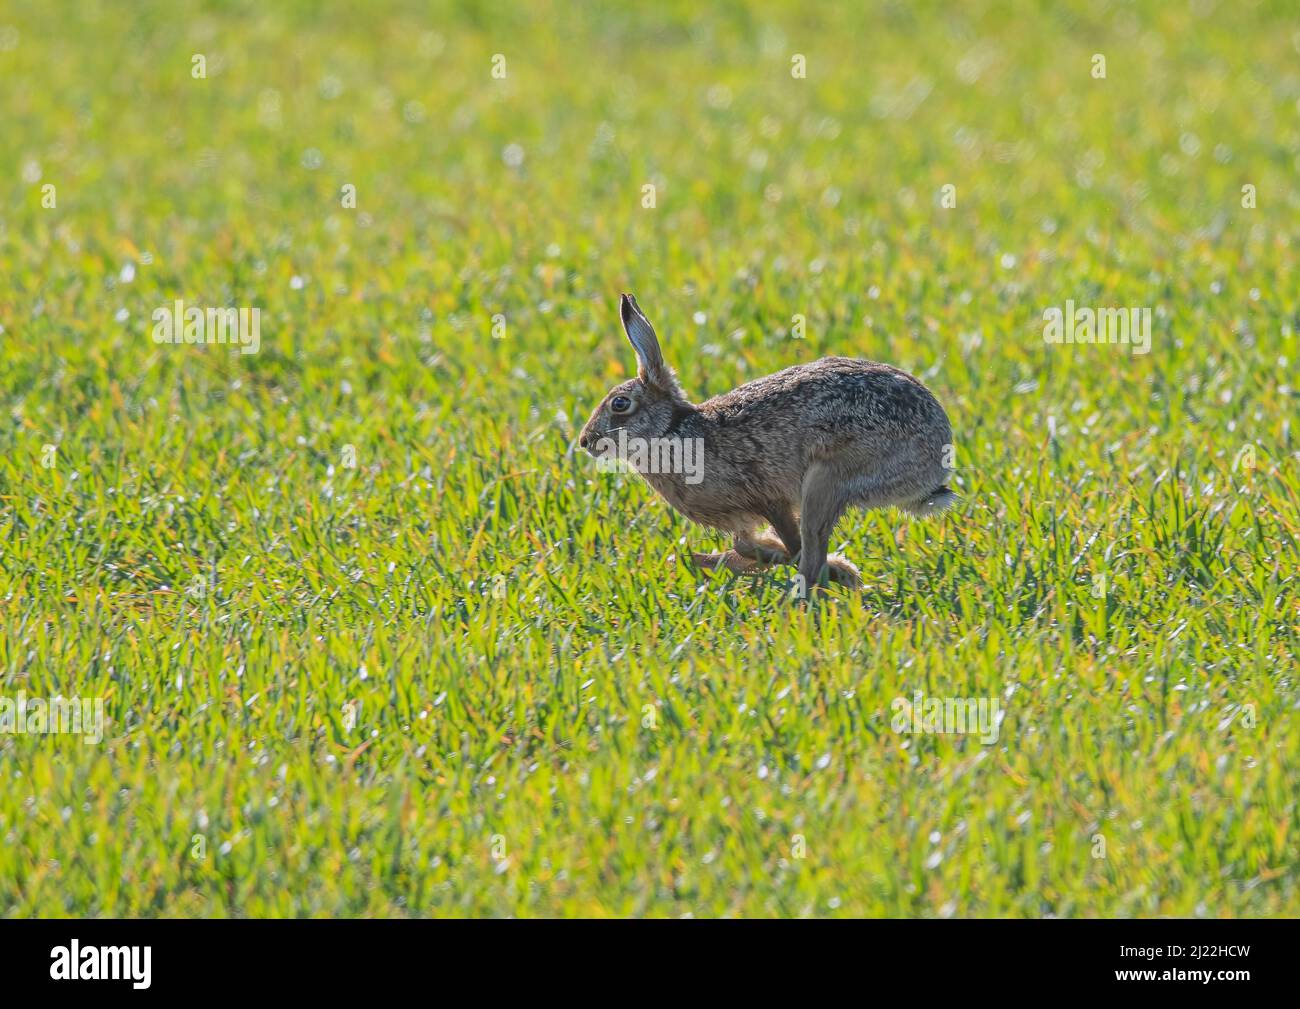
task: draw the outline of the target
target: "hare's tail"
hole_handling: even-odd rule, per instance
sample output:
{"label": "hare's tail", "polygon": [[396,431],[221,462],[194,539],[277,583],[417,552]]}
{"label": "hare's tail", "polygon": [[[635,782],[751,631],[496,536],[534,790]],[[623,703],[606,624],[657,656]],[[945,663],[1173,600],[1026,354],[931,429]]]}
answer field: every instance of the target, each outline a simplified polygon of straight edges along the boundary
{"label": "hare's tail", "polygon": [[902,505],[902,509],[915,516],[924,517],[944,511],[954,504],[959,496],[946,485],[942,485],[919,499]]}

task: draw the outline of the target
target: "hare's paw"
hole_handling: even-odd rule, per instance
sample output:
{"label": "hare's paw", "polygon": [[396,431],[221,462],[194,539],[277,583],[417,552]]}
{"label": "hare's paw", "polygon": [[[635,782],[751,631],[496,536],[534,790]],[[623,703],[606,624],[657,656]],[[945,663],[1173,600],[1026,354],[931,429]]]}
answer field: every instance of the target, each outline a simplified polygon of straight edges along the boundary
{"label": "hare's paw", "polygon": [[734,552],[745,558],[758,562],[762,566],[767,567],[777,564],[793,563],[793,560],[782,542],[773,535],[753,535],[751,536],[738,536],[735,541]]}
{"label": "hare's paw", "polygon": [[692,553],[692,560],[698,566],[707,570],[715,570],[722,567],[736,574],[746,573],[758,566],[756,561],[741,556],[731,549],[720,553]]}
{"label": "hare's paw", "polygon": [[862,589],[863,583],[857,567],[841,555],[832,555],[827,558],[827,565],[830,581],[855,589]]}

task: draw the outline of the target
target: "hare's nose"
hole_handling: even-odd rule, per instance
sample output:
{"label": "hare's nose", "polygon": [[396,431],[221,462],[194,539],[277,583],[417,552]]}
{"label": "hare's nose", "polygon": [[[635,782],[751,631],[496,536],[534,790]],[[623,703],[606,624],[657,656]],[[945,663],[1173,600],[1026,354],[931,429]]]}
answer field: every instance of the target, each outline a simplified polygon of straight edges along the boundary
{"label": "hare's nose", "polygon": [[584,449],[586,449],[588,440],[587,436],[584,432],[579,439],[579,446]]}

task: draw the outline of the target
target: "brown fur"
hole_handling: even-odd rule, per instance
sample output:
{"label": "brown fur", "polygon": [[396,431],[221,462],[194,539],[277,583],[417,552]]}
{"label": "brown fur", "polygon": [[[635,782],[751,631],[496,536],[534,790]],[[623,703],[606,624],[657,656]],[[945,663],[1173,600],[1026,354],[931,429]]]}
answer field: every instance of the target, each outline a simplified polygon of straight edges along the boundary
{"label": "brown fur", "polygon": [[[695,555],[697,563],[745,572],[773,563],[796,563],[808,587],[829,580],[859,586],[858,572],[846,559],[826,555],[834,526],[845,509],[896,506],[919,516],[941,511],[956,499],[946,484],[945,448],[951,444],[951,427],[943,409],[923,383],[897,368],[864,360],[833,357],[790,367],[698,404],[690,403],[662,356],[655,333],[632,296],[622,295],[621,319],[639,360],[638,377],[613,388],[590,416],[578,443],[597,456],[602,438],[616,438],[623,428],[628,438],[701,438],[704,450],[702,483],[690,484],[682,473],[641,473],[671,506],[693,521],[734,535],[733,549],[721,554]],[[616,415],[610,405],[618,395],[631,401],[632,409]]]}

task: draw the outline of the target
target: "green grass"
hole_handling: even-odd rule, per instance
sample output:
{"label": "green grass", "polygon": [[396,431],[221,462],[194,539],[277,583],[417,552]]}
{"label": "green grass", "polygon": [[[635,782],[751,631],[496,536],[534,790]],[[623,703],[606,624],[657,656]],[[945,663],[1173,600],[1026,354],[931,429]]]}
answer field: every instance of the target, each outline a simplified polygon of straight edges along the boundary
{"label": "green grass", "polygon": [[[229,3],[92,4],[81,0],[0,9],[0,355],[0,695],[102,697],[107,738],[0,735],[0,912],[5,915],[579,915],[1300,915],[1297,394],[1300,30],[1289,4],[885,4],[869,14],[821,6],[666,3],[633,13],[612,4]],[[792,607],[777,574],[754,581],[694,571],[679,558],[721,542],[675,515],[633,476],[599,472],[573,441],[589,410],[634,364],[616,318],[620,291],[634,291],[696,398],[828,353],[886,360],[924,377],[954,422],[960,506],[940,519],[851,514],[835,538],[864,572],[866,590]],[[174,301],[263,308],[260,353],[153,343],[150,313]],[[1152,352],[1044,344],[1042,312],[1065,303],[1152,307]],[[1001,699],[1000,739],[894,733],[891,704],[917,692]]]}

